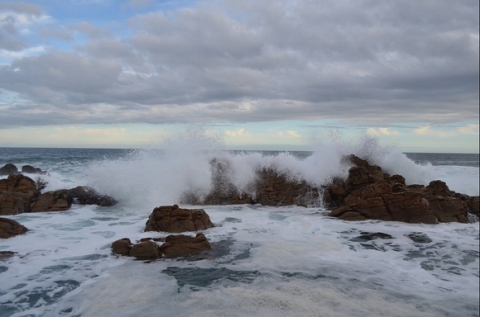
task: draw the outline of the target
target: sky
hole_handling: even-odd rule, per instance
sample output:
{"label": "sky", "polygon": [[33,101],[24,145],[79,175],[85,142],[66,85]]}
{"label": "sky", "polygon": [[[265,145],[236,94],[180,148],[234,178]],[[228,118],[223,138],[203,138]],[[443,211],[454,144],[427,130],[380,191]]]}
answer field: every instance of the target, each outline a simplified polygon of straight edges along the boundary
{"label": "sky", "polygon": [[218,138],[230,149],[310,150],[315,143],[338,139],[348,141],[371,135],[383,145],[396,147],[405,152],[446,152],[479,153],[479,0],[473,0],[325,0],[321,1],[309,0],[60,0],[8,1],[0,0],[0,147],[90,147],[141,148],[158,144],[193,127]]}

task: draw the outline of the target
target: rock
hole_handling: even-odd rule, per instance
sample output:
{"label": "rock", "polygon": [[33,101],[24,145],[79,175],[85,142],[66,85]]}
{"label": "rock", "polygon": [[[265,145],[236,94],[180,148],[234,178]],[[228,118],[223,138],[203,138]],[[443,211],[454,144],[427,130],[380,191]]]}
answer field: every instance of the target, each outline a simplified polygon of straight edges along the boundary
{"label": "rock", "polygon": [[0,194],[0,215],[14,215],[19,214],[24,212],[27,207],[28,203],[27,203],[22,195],[15,193],[8,192],[6,193]]}
{"label": "rock", "polygon": [[439,222],[437,218],[431,209],[427,200],[420,193],[412,192],[405,192],[401,193],[393,193],[382,197],[389,211],[392,216],[392,220],[397,221],[411,223],[421,223],[434,224]]}
{"label": "rock", "polygon": [[30,211],[33,212],[58,211],[63,211],[68,210],[71,206],[72,202],[72,198],[68,194],[63,191],[57,191],[55,192],[48,192],[41,194],[31,203],[30,207]]}
{"label": "rock", "polygon": [[21,171],[23,172],[21,173],[35,174],[39,174],[44,175],[48,173],[45,171],[43,171],[39,168],[34,167],[30,165],[23,165]]}
{"label": "rock", "polygon": [[160,257],[161,253],[158,246],[155,242],[151,241],[144,241],[146,242],[141,242],[132,246],[130,250],[130,256],[136,257],[138,259],[155,259]]}
{"label": "rock", "polygon": [[432,241],[426,234],[419,232],[412,232],[412,233],[405,235],[409,238],[414,242],[417,243],[431,243]]}
{"label": "rock", "polygon": [[160,248],[161,253],[163,253],[166,258],[183,257],[200,253],[203,251],[211,249],[211,245],[206,238],[203,233],[199,233],[194,237],[183,235],[170,235],[166,237],[165,242]]}
{"label": "rock", "polygon": [[7,175],[14,174],[18,173],[18,169],[17,168],[14,164],[10,163],[8,163],[3,166],[3,167],[0,168],[0,175]]}
{"label": "rock", "polygon": [[106,195],[101,195],[94,189],[90,187],[84,186],[78,186],[78,187],[68,190],[67,191],[68,196],[72,199],[74,203],[83,205],[87,204],[90,205],[94,204],[100,206],[112,206],[118,203],[114,198]]}
{"label": "rock", "polygon": [[176,233],[188,231],[195,231],[202,230],[214,227],[208,215],[203,209],[180,209],[177,204],[172,206],[163,206],[155,208],[150,215],[147,221],[145,231],[160,231]]}
{"label": "rock", "polygon": [[480,216],[480,209],[479,207],[480,205],[478,196],[472,197],[468,197],[468,196],[461,200],[465,201],[465,202],[470,213],[477,215],[475,216]]}
{"label": "rock", "polygon": [[390,235],[385,233],[379,232],[372,233],[370,232],[360,232],[361,235],[350,239],[350,241],[359,242],[365,242],[378,239],[392,239],[394,238]]}
{"label": "rock", "polygon": [[[16,253],[17,252],[7,251],[0,251],[0,261],[3,261],[15,255]],[[1,270],[0,272],[1,274]]]}
{"label": "rock", "polygon": [[11,219],[5,218],[0,217],[0,237],[1,239],[5,239],[18,235],[23,234],[28,231],[28,229],[16,221]]}
{"label": "rock", "polygon": [[95,204],[101,206],[114,206],[117,202],[115,199],[109,196],[99,194],[92,188],[84,186],[79,186],[69,190],[60,190],[43,193],[33,200],[30,207],[30,212],[55,211],[62,211],[67,210],[71,207],[72,203],[83,204]]}
{"label": "rock", "polygon": [[456,193],[455,192],[454,196],[465,202],[466,205],[468,209],[468,212],[473,214],[477,216],[477,217],[480,216],[480,209],[479,196],[470,196],[462,194]]}
{"label": "rock", "polygon": [[0,180],[0,215],[12,215],[30,211],[30,204],[34,198],[38,196],[38,192],[36,184],[31,178],[18,174],[10,174],[7,179]]}
{"label": "rock", "polygon": [[439,180],[435,180],[435,181],[430,182],[428,186],[426,186],[426,189],[429,194],[434,195],[448,197],[453,195],[453,192],[449,190],[449,189],[445,182]]}
{"label": "rock", "polygon": [[126,255],[126,256],[130,255],[130,251],[132,246],[130,239],[126,238],[125,238],[114,241],[112,244],[112,252],[118,254],[122,255]]}
{"label": "rock", "polygon": [[40,179],[36,182],[26,176],[19,174],[10,174],[8,178],[0,180],[0,215],[12,215],[24,212],[61,211],[69,209],[73,202],[80,204],[95,204],[101,206],[114,206],[117,202],[114,198],[104,195],[100,195],[97,191],[90,187],[82,186],[67,190],[61,190],[40,194],[40,189],[46,185]]}
{"label": "rock", "polygon": [[405,179],[400,175],[390,176],[382,171],[380,167],[371,165],[366,161],[350,155],[344,160],[356,165],[350,168],[348,178],[344,181],[337,179],[325,188],[324,201],[332,210],[329,215],[345,220],[361,220],[370,219],[433,224],[441,222],[458,222],[465,223],[469,221],[468,212],[478,213],[478,196],[474,197],[458,194],[450,190],[445,182],[437,180],[431,182],[428,186],[418,185],[405,185]]}

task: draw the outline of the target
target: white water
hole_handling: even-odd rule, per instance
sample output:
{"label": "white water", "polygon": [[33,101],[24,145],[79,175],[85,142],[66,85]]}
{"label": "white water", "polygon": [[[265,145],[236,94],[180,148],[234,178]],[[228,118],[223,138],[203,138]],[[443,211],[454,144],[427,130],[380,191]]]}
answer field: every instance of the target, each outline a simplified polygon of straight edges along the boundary
{"label": "white water", "polygon": [[[176,141],[173,148],[163,152],[141,151],[122,159],[91,163],[90,167],[76,166],[50,171],[50,176],[43,177],[48,183],[47,190],[84,185],[89,185],[120,200],[116,207],[75,206],[67,212],[27,214],[9,216],[31,229],[27,234],[0,241],[0,250],[18,252],[15,256],[0,261],[0,316],[385,316],[479,316],[479,223],[431,225],[373,221],[349,222],[328,218],[323,208],[239,206],[203,206],[217,227],[203,231],[214,247],[212,253],[198,261],[162,260],[146,263],[112,255],[110,250],[111,242],[128,236],[133,242],[143,237],[162,236],[167,234],[143,232],[147,217],[155,206],[177,203],[185,189],[207,194],[211,185],[210,160],[214,157],[230,162],[230,180],[241,190],[247,190],[257,168],[273,166],[293,178],[304,179],[314,184],[321,184],[335,176],[345,176],[349,167],[339,163],[341,157],[352,152],[366,157],[389,173],[404,175],[409,183],[426,183],[441,178],[454,191],[478,196],[478,167],[417,165],[399,152],[386,150],[367,142],[354,147],[330,144],[321,147],[310,157],[299,159],[287,153],[265,157],[258,153],[233,154],[219,150],[215,142],[207,150],[196,140],[185,138],[184,142]],[[362,232],[388,234],[392,238],[368,240]],[[408,236],[422,233],[426,238],[419,243]]]}

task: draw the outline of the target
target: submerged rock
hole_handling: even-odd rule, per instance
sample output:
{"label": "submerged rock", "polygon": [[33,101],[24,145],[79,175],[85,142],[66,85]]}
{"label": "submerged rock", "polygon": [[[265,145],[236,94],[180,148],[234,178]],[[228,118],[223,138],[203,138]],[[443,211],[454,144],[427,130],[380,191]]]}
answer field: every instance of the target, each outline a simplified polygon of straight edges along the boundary
{"label": "submerged rock", "polygon": [[11,219],[5,218],[0,217],[0,237],[1,239],[5,239],[18,235],[26,233],[28,230],[27,228],[16,221]]}
{"label": "submerged rock", "polygon": [[214,227],[207,213],[202,209],[183,209],[178,207],[178,205],[174,205],[172,206],[161,206],[154,209],[150,215],[146,223],[145,231],[160,231],[176,233],[190,231],[195,231],[202,230]]}

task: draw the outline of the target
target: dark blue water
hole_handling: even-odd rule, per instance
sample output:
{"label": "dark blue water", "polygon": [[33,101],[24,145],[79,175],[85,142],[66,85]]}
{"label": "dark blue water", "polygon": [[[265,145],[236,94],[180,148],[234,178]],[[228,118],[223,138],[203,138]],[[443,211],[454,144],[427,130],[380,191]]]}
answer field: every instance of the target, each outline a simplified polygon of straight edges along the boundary
{"label": "dark blue water", "polygon": [[[114,160],[128,157],[142,150],[124,149],[106,149],[72,148],[0,148],[0,167],[7,163],[20,164],[29,164],[42,168],[45,164],[52,165],[67,163],[73,165],[83,164],[94,161],[110,160]],[[419,164],[425,164],[430,163],[435,166],[447,165],[452,166],[462,166],[479,167],[479,154],[439,153],[405,153],[407,157]],[[302,159],[310,156],[313,152],[305,151],[291,151],[290,154]],[[260,151],[264,155],[278,155],[281,151]],[[231,151],[232,153],[249,152],[249,151]]]}
{"label": "dark blue water", "polygon": [[425,164],[430,163],[435,166],[462,166],[479,167],[479,154],[470,154],[448,153],[405,153],[407,157],[419,164]]}

